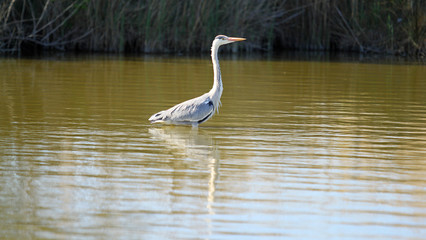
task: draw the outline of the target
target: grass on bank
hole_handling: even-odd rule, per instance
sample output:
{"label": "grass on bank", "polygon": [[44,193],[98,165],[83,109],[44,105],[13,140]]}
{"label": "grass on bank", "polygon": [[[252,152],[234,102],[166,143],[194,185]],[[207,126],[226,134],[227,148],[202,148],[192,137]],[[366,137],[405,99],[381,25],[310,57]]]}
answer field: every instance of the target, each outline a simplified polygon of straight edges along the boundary
{"label": "grass on bank", "polygon": [[426,4],[424,0],[300,0],[293,1],[279,0],[189,0],[185,1],[167,0],[151,0],[139,1],[117,0],[104,1],[86,0],[5,0],[0,3],[0,52],[31,52],[35,49],[52,49],[76,51],[121,52],[185,52],[208,51],[213,37],[218,34],[224,34],[247,37],[250,41],[245,44],[232,46],[249,51],[279,51],[283,49],[353,51],[425,56],[426,50]]}

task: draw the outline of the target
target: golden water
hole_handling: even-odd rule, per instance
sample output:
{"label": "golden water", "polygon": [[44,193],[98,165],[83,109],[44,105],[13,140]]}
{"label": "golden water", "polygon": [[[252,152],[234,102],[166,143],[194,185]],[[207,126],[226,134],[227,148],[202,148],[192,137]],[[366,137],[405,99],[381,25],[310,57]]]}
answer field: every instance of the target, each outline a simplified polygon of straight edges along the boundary
{"label": "golden water", "polygon": [[198,128],[151,125],[147,120],[151,114],[208,91],[212,85],[212,72],[209,57],[194,58],[83,56],[34,59],[0,58],[0,239],[327,239],[425,239],[426,229],[426,66],[419,64],[363,63],[359,61],[338,61],[288,60],[236,57],[221,57],[224,88],[220,113]]}

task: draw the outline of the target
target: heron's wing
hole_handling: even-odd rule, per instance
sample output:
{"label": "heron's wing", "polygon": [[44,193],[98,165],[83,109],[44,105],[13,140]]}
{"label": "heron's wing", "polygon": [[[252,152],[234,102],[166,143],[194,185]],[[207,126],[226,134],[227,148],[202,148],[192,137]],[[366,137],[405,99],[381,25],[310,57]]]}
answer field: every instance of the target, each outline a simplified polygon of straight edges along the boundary
{"label": "heron's wing", "polygon": [[214,112],[214,105],[210,98],[210,97],[204,95],[199,97],[186,101],[175,106],[167,110],[167,118],[174,122],[193,122],[202,121],[205,119],[210,117]]}

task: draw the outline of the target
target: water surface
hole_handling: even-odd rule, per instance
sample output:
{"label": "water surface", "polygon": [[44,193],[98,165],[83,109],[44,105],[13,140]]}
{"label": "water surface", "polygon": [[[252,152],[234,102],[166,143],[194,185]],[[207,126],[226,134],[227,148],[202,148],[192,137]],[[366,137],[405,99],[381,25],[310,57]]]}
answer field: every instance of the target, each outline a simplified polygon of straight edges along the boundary
{"label": "water surface", "polygon": [[147,120],[150,115],[182,101],[202,94],[211,88],[213,75],[209,57],[148,57],[83,56],[33,59],[0,58],[0,235],[7,239],[336,239],[424,239],[426,228],[426,69],[422,64],[341,61],[247,58],[243,56],[221,56],[221,63],[224,85],[221,112],[198,128],[151,125]]}

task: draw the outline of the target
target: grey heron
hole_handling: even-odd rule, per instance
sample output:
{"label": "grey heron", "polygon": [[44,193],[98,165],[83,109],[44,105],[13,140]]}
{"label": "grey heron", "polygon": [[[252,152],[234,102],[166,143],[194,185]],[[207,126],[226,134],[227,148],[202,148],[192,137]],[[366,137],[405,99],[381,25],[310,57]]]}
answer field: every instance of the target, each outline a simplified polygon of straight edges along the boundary
{"label": "grey heron", "polygon": [[234,37],[230,37],[223,35],[217,35],[212,43],[211,52],[211,56],[213,65],[214,79],[212,90],[198,97],[185,101],[170,108],[152,115],[148,120],[152,123],[161,123],[181,125],[191,125],[195,127],[211,118],[218,110],[223,89],[221,74],[218,57],[218,50],[220,46],[234,42],[247,40],[244,38]]}

